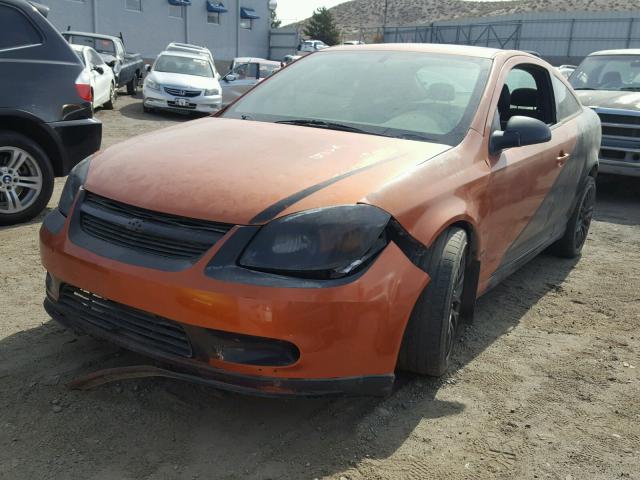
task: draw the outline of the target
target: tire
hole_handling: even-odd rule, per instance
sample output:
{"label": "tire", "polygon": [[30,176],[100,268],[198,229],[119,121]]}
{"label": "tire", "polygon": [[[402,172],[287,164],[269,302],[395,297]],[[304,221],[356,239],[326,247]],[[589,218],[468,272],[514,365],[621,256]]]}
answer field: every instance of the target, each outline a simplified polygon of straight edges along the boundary
{"label": "tire", "polygon": [[27,137],[18,133],[10,131],[0,131],[0,226],[11,225],[27,221],[38,215],[47,205],[52,195],[54,183],[54,173],[49,158],[39,145]]}
{"label": "tire", "polygon": [[128,95],[135,95],[137,91],[138,82],[138,78],[136,74],[134,74],[134,76],[131,80],[131,81],[126,84],[126,90]]}
{"label": "tire", "polygon": [[557,256],[565,258],[575,258],[580,255],[587,237],[594,210],[596,198],[596,182],[593,177],[588,176],[584,186],[580,193],[579,200],[567,224],[563,237],[550,246],[550,252]]}
{"label": "tire", "polygon": [[115,103],[117,99],[117,90],[114,84],[111,85],[109,101],[106,102],[103,106],[104,109],[109,110],[113,110],[115,107]]}
{"label": "tire", "polygon": [[398,360],[398,368],[422,375],[441,376],[447,371],[460,323],[460,314],[462,307],[464,280],[468,257],[468,240],[465,230],[456,227],[448,229],[436,241],[423,261],[421,267],[429,273],[431,280],[418,298],[406,328]]}

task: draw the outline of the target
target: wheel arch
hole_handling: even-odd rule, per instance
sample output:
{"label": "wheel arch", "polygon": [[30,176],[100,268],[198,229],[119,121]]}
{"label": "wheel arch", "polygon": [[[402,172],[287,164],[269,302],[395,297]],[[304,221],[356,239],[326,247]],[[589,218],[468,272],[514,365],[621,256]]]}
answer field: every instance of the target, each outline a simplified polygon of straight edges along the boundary
{"label": "wheel arch", "polygon": [[455,202],[456,208],[439,208],[425,214],[412,231],[427,248],[432,248],[438,238],[450,228],[460,228],[466,232],[469,251],[463,297],[462,318],[465,323],[470,323],[473,319],[480,275],[481,265],[482,241],[479,230],[478,222],[472,212],[467,208],[467,204],[460,199]]}
{"label": "wheel arch", "polygon": [[55,135],[50,127],[35,117],[24,112],[0,112],[0,130],[12,131],[28,137],[37,143],[44,151],[47,155],[52,166],[55,176],[61,176],[63,171],[64,159],[64,154]]}

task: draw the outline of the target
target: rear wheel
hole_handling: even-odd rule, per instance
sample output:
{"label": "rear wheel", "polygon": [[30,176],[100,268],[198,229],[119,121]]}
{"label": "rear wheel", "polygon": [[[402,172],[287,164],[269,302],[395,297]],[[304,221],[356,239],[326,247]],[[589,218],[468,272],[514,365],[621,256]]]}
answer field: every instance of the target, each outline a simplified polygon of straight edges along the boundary
{"label": "rear wheel", "polygon": [[594,178],[589,176],[580,195],[579,200],[567,224],[564,236],[552,245],[550,250],[555,255],[566,258],[574,258],[580,255],[588,234],[595,207],[596,197],[596,183]]}
{"label": "rear wheel", "polygon": [[450,228],[437,239],[424,260],[422,267],[431,275],[431,280],[418,299],[406,328],[398,360],[398,365],[400,369],[420,374],[439,376],[447,371],[455,343],[461,316],[468,251],[468,242],[466,232],[460,228]]}
{"label": "rear wheel", "polygon": [[39,146],[29,138],[15,132],[0,132],[0,225],[10,225],[30,220],[41,212],[46,206],[52,194],[54,177],[53,169],[47,156]]}
{"label": "rear wheel", "polygon": [[134,95],[136,94],[139,81],[138,73],[136,73],[131,80],[131,81],[126,84],[127,94],[130,95]]}
{"label": "rear wheel", "polygon": [[108,110],[113,110],[115,106],[115,103],[117,99],[117,89],[116,89],[114,84],[112,84],[110,88],[110,93],[109,100],[105,103],[103,107]]}

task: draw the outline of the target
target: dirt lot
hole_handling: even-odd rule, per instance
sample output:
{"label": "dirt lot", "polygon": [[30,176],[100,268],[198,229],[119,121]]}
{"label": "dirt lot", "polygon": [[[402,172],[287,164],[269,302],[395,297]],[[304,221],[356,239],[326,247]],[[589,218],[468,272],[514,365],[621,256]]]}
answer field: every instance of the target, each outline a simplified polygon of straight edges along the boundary
{"label": "dirt lot", "polygon": [[[102,367],[142,363],[144,359],[87,338],[77,338],[49,320],[42,308],[44,273],[39,262],[37,239],[38,221],[0,231],[0,479],[212,479],[314,479],[483,479],[492,478],[607,479],[640,477],[640,180],[602,179],[596,219],[581,260],[569,261],[542,255],[480,300],[475,324],[466,331],[460,343],[453,372],[445,379],[401,378],[396,392],[387,399],[313,399],[283,400],[246,397],[169,380],[132,380],[104,386],[88,392],[70,391],[65,385],[69,380]],[[186,119],[177,116],[143,115],[139,101],[121,96],[117,112],[97,112],[105,124],[104,146]],[[56,204],[62,183],[60,179],[50,207]]]}

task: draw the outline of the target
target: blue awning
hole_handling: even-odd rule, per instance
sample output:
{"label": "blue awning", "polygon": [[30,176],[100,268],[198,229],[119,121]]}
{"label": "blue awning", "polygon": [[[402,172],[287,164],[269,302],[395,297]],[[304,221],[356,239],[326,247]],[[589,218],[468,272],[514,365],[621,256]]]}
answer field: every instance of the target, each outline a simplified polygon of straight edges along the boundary
{"label": "blue awning", "polygon": [[249,19],[253,20],[261,18],[255,13],[255,10],[251,8],[241,7],[240,12],[240,17],[243,19]]}
{"label": "blue awning", "polygon": [[190,6],[191,4],[191,0],[168,0],[168,2],[170,5],[179,6]]}
{"label": "blue awning", "polygon": [[220,13],[224,13],[228,12],[228,11],[223,4],[219,2],[215,2],[211,0],[207,0],[207,5],[206,3],[207,11],[208,12]]}

